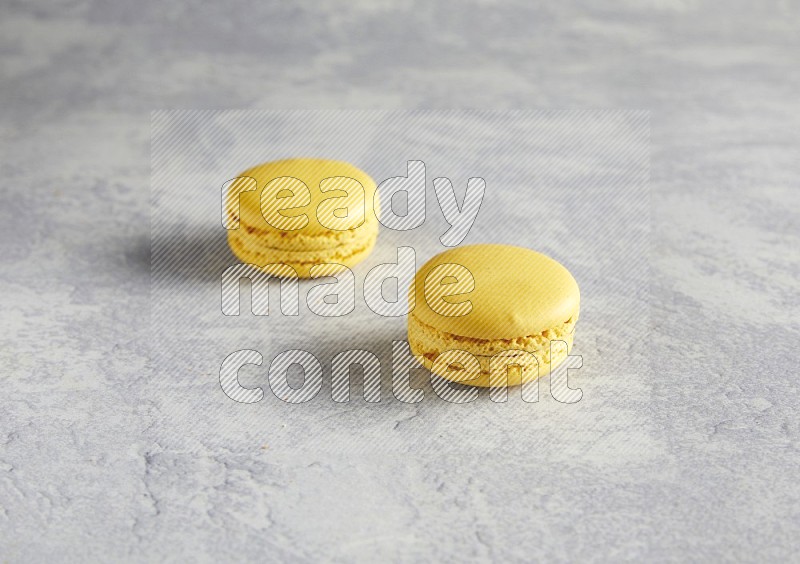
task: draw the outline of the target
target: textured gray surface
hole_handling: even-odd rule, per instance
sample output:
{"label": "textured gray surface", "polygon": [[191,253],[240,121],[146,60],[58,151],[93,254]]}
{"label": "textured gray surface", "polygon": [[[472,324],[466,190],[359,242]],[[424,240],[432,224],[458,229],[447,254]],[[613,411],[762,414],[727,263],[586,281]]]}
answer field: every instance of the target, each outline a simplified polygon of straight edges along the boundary
{"label": "textured gray surface", "polygon": [[[4,2],[0,22],[3,169],[0,363],[5,393],[0,401],[0,558],[11,561],[198,557],[369,560],[516,558],[558,560],[797,560],[799,528],[797,370],[800,184],[799,9],[792,2],[576,2],[512,6],[483,2],[445,6],[361,2],[338,6],[181,3]],[[384,412],[358,403],[335,410],[270,404],[286,422],[266,430],[256,422],[237,443],[206,441],[185,448],[186,422],[216,419],[224,436],[245,417],[241,406],[231,406],[229,423],[193,390],[168,403],[149,373],[149,111],[167,107],[310,108],[373,107],[614,107],[652,110],[651,375],[594,389],[586,383],[582,411],[541,403],[516,433],[492,434],[492,419],[465,408],[420,416],[413,406],[387,402]],[[196,386],[204,386],[212,374],[197,374]]]}

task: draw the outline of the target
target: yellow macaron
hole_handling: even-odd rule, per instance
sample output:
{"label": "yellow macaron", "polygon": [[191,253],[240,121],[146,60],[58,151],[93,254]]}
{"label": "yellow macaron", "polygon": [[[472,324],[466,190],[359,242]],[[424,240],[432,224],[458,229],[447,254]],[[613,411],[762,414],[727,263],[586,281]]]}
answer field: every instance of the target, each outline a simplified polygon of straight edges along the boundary
{"label": "yellow macaron", "polygon": [[[236,256],[246,263],[254,264],[271,273],[286,275],[288,265],[302,278],[325,275],[353,266],[365,258],[374,247],[378,232],[379,200],[374,180],[363,171],[346,162],[325,159],[295,158],[264,163],[242,172],[230,185],[226,204],[229,245]],[[319,265],[331,265],[324,268],[311,269]]]}
{"label": "yellow macaron", "polygon": [[[480,244],[454,248],[432,258],[418,270],[408,298],[414,300],[414,308],[408,316],[408,337],[411,350],[433,372],[446,379],[474,386],[487,387],[498,381],[506,385],[517,385],[545,374],[564,360],[572,346],[575,326],[579,316],[580,298],[578,285],[568,270],[552,258],[529,249],[508,245]],[[554,346],[551,355],[551,341],[563,341],[568,345]],[[475,356],[475,362],[459,350]]]}

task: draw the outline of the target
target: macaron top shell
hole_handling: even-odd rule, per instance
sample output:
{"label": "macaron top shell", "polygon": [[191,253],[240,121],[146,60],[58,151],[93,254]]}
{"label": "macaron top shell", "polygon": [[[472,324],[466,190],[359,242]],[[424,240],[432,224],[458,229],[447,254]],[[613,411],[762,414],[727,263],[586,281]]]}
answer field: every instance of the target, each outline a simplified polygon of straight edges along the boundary
{"label": "macaron top shell", "polygon": [[[351,164],[341,161],[311,158],[294,158],[264,163],[242,172],[230,186],[230,193],[239,192],[243,186],[252,184],[248,177],[256,180],[257,186],[255,190],[240,192],[238,201],[239,215],[241,224],[260,231],[275,232],[311,237],[328,235],[332,232],[358,228],[368,222],[376,222],[379,211],[379,202],[376,196],[376,183],[369,175]],[[283,219],[304,215],[309,219],[305,225],[287,227]],[[267,221],[264,214],[265,207],[272,206],[272,212],[281,214],[277,221]],[[297,181],[304,183],[308,190],[309,200],[303,200],[304,192]],[[302,205],[291,205],[293,193]],[[230,214],[236,199],[229,199],[228,208]],[[264,189],[275,180],[271,192]],[[289,205],[295,209],[279,209]]]}
{"label": "macaron top shell", "polygon": [[[566,268],[552,258],[529,249],[510,245],[480,244],[455,248],[437,255],[424,264],[415,277],[415,306],[412,312],[419,320],[440,330],[459,336],[478,339],[510,339],[535,334],[577,318],[580,304],[580,296],[577,282]],[[452,288],[463,288],[466,293],[425,300],[425,279],[438,266],[444,264],[463,265],[474,277],[474,289],[467,293],[458,273],[453,275],[460,282]],[[448,303],[471,302],[471,310],[464,315],[450,316],[437,313],[435,299],[443,300]],[[428,282],[435,285],[439,279],[434,274]]]}

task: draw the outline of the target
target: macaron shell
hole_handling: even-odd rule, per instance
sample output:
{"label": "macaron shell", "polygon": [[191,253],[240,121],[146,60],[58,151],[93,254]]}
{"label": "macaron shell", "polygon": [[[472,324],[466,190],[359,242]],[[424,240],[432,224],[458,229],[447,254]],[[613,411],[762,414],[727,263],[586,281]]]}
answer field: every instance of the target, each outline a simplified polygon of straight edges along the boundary
{"label": "macaron shell", "polygon": [[[413,313],[422,322],[450,334],[479,339],[509,339],[535,334],[577,318],[580,305],[580,295],[577,283],[568,270],[554,259],[530,249],[508,245],[481,244],[459,247],[446,251],[430,259],[417,273],[413,290],[415,298]],[[449,316],[438,314],[425,299],[425,279],[437,265],[456,264],[466,268],[474,279],[474,291],[441,299],[448,303],[471,302],[471,311],[465,315]]]}
{"label": "macaron shell", "polygon": [[[516,385],[546,374],[564,360],[572,346],[576,320],[553,327],[538,334],[512,339],[494,339],[490,340],[467,338],[446,333],[424,323],[412,313],[408,318],[408,341],[411,350],[427,368],[445,379],[460,381],[467,373],[449,370],[436,370],[435,361],[444,351],[466,351],[478,360],[481,373],[470,375],[469,381],[460,382],[474,386],[490,386],[490,376],[493,357],[499,354],[509,354],[519,356],[520,364],[526,365],[524,372],[512,367],[508,372],[508,385]],[[560,341],[566,343],[566,349],[562,346],[551,347],[552,341]],[[503,370],[501,377],[505,375]]]}
{"label": "macaron shell", "polygon": [[235,231],[228,231],[228,238],[229,245],[232,251],[242,262],[259,266],[265,271],[283,275],[284,271],[280,269],[269,268],[274,264],[285,264],[292,267],[300,278],[311,278],[310,269],[316,265],[332,265],[328,272],[337,272],[342,270],[346,267],[351,268],[366,258],[373,250],[376,240],[377,231],[359,241],[359,245],[338,246],[325,249],[317,249],[305,251],[294,251],[261,246],[259,242],[245,237]]}
{"label": "macaron shell", "polygon": [[[239,174],[236,178],[253,178],[256,182],[257,189],[239,193],[238,200],[234,199],[228,201],[228,214],[233,218],[238,217],[241,224],[263,231],[271,231],[292,234],[301,234],[312,237],[327,234],[333,231],[360,228],[370,215],[377,216],[380,210],[379,198],[376,197],[376,185],[373,179],[363,171],[348,163],[341,161],[307,158],[297,158],[269,162],[251,168]],[[304,183],[308,189],[311,201],[300,209],[289,209],[279,213],[291,217],[305,214],[309,223],[298,229],[282,229],[268,223],[262,212],[261,194],[265,186],[277,178],[284,177],[296,178]],[[330,211],[319,207],[323,201],[338,197],[342,198],[336,202],[341,205],[360,206],[363,210],[363,218],[359,221],[360,214],[351,212],[346,219],[351,221],[337,229],[327,227],[335,220],[340,223],[340,218],[333,216]],[[359,191],[345,199],[339,191],[323,192],[320,188],[320,184],[323,180],[337,177],[350,178],[358,182],[363,188],[363,198]],[[237,191],[243,181],[235,181],[231,186],[231,191]],[[238,205],[238,216],[235,212]]]}
{"label": "macaron shell", "polygon": [[[447,380],[471,386],[482,387],[490,387],[493,383],[491,376],[492,362],[492,357],[475,354],[462,342],[454,341],[448,346],[438,350],[433,349],[441,343],[433,343],[421,338],[413,326],[414,320],[409,318],[409,343],[411,352],[417,357],[418,361],[430,371]],[[500,372],[496,380],[508,386],[516,386],[546,375],[563,363],[572,348],[573,340],[573,334],[568,334],[558,339],[566,343],[566,348],[562,347],[556,348],[554,357],[551,357],[550,348],[524,352],[530,352],[537,361],[532,361],[529,355],[520,356],[520,363],[524,367],[511,366]],[[464,350],[473,354],[480,364],[480,374],[471,374],[467,380],[464,374],[450,369],[436,370],[435,361],[443,351]],[[501,347],[503,343],[492,343],[497,347]],[[509,351],[516,351],[519,349],[505,349]]]}

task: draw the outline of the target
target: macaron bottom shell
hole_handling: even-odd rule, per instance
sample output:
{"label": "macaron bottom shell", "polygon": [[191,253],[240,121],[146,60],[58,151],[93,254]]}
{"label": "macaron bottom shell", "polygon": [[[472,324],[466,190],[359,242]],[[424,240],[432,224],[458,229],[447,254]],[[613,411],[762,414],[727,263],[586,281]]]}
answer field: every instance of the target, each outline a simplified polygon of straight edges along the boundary
{"label": "macaron bottom shell", "polygon": [[[411,313],[408,317],[408,337],[410,350],[427,369],[445,379],[465,385],[480,387],[490,387],[498,382],[510,387],[520,385],[546,375],[564,361],[572,348],[576,319],[562,325],[545,331],[540,334],[521,337],[517,339],[473,339],[445,333],[425,324]],[[444,351],[466,351],[476,358],[480,366],[480,373],[469,373],[457,364],[436,366],[436,360]],[[492,358],[497,355],[506,356],[501,361],[499,356],[495,368],[498,373],[492,378]],[[563,341],[566,345],[551,348],[551,341]]]}
{"label": "macaron bottom shell", "polygon": [[291,250],[264,245],[262,241],[243,230],[228,230],[228,243],[235,256],[245,263],[256,265],[266,272],[280,276],[286,276],[287,269],[279,265],[288,265],[297,273],[298,278],[312,278],[311,268],[317,265],[330,265],[326,268],[316,270],[314,274],[320,276],[332,274],[354,266],[366,258],[374,248],[377,237],[377,229],[364,230],[364,236],[347,245],[342,245],[310,250]]}

